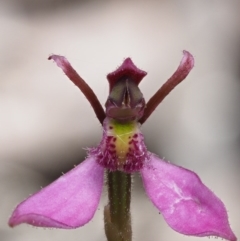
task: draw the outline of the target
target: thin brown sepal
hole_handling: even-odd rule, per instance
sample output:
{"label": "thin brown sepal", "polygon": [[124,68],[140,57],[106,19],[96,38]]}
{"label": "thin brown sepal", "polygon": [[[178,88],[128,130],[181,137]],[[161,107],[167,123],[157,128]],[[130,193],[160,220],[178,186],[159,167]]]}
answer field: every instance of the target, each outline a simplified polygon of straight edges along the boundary
{"label": "thin brown sepal", "polygon": [[183,51],[184,55],[178,68],[175,72],[160,88],[150,99],[147,103],[146,106],[143,116],[139,121],[142,125],[144,123],[156,108],[171,91],[180,83],[185,79],[193,67],[194,65],[194,59],[192,55],[187,51]]}
{"label": "thin brown sepal", "polygon": [[93,91],[90,87],[78,74],[73,68],[68,61],[64,56],[55,55],[51,55],[48,59],[50,60],[54,60],[56,64],[60,67],[67,76],[81,91],[85,96],[91,105],[97,117],[101,124],[103,124],[103,120],[105,119],[106,115],[103,108],[94,92]]}

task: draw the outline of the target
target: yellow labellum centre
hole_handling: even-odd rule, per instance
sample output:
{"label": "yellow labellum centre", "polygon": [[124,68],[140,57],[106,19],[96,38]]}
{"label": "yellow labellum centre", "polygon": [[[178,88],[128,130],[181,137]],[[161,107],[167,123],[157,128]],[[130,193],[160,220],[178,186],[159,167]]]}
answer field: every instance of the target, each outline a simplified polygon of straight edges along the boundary
{"label": "yellow labellum centre", "polygon": [[118,159],[119,165],[120,166],[121,166],[125,163],[127,158],[127,154],[131,152],[132,149],[134,149],[134,138],[137,139],[139,132],[138,123],[136,122],[131,122],[122,124],[117,121],[113,120],[111,120],[109,124],[109,127],[107,135],[113,137],[112,143],[110,145],[111,148],[115,150],[117,159]]}
{"label": "yellow labellum centre", "polygon": [[90,150],[89,154],[96,156],[98,163],[111,170],[119,170],[129,172],[139,171],[142,167],[144,162],[148,157],[148,153],[145,145],[143,136],[140,130],[140,124],[136,121],[131,121],[122,123],[116,120],[110,118],[106,118],[104,122],[104,134],[101,142],[99,146]]}

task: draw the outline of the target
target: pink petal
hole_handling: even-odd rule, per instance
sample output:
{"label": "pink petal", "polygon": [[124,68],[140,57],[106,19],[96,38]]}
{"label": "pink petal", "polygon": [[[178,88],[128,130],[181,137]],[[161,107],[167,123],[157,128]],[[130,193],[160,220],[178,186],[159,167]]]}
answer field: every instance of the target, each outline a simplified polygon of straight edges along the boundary
{"label": "pink petal", "polygon": [[13,227],[22,223],[27,223],[35,226],[44,227],[50,227],[70,229],[82,226],[91,220],[98,206],[102,190],[103,184],[104,169],[98,164],[96,162],[94,158],[90,157],[82,163],[58,179],[54,182],[37,193],[33,195],[18,205],[14,211],[9,221],[9,225]]}
{"label": "pink petal", "polygon": [[149,162],[141,171],[143,182],[147,195],[153,203],[162,214],[169,226],[176,231],[186,235],[203,236],[209,236],[211,235],[221,237],[233,241],[237,240],[229,225],[227,213],[224,205],[220,199],[213,194],[201,181],[195,173],[181,167],[179,167],[164,161],[152,155]]}

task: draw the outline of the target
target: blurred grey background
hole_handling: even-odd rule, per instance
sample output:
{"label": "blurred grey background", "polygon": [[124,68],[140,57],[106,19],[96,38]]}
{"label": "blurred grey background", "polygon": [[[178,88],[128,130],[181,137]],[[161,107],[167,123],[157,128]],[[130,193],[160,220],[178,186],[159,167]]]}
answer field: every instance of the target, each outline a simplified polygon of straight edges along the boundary
{"label": "blurred grey background", "polygon": [[[101,202],[94,218],[87,226],[74,230],[55,230],[36,228],[24,225],[12,229],[6,224],[14,206],[32,193],[37,191],[83,160],[86,152],[81,148],[95,146],[100,140],[102,129],[88,103],[79,91],[47,57],[52,53],[66,56],[73,66],[95,91],[103,105],[108,95],[108,86],[106,74],[116,69],[126,57],[131,57],[136,65],[149,73],[140,85],[147,101],[176,69],[182,57],[182,50],[186,49],[192,53],[195,58],[195,67],[187,79],[170,94],[142,127],[149,150],[179,165],[197,172],[204,183],[220,197],[227,207],[231,226],[237,236],[240,237],[240,174],[240,153],[239,149],[240,121],[240,70],[240,26],[240,1],[208,0],[117,1],[43,0],[9,0],[0,2],[0,192],[0,241],[46,241],[105,240],[103,225],[103,207],[106,203],[106,191],[102,196]],[[208,240],[208,238],[200,238],[186,237],[171,230],[144,194],[139,176],[135,174],[132,209],[134,240],[143,241]]]}

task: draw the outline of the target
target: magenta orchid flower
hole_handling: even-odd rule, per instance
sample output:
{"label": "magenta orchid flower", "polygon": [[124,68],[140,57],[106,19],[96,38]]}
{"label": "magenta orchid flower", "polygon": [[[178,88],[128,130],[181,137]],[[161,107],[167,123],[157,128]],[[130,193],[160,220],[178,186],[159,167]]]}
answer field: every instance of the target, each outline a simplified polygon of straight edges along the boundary
{"label": "magenta orchid flower", "polygon": [[[118,175],[125,175],[131,183],[131,175],[134,171],[140,173],[147,196],[162,215],[170,227],[179,233],[196,236],[217,236],[232,241],[237,240],[229,225],[227,212],[223,203],[211,190],[204,185],[196,173],[162,160],[156,155],[148,151],[145,145],[143,135],[139,127],[150,115],[167,94],[188,75],[194,64],[194,60],[190,52],[184,51],[184,56],[178,68],[171,78],[166,82],[146,104],[138,85],[147,73],[137,68],[128,57],[118,69],[107,76],[110,87],[110,92],[106,104],[106,113],[103,109],[94,93],[80,76],[76,73],[65,57],[54,55],[50,56],[72,81],[79,87],[91,104],[99,120],[103,125],[103,138],[97,147],[89,149],[86,160],[45,188],[25,200],[16,207],[9,221],[9,225],[13,227],[21,223],[25,223],[40,227],[49,227],[69,229],[76,228],[84,225],[92,219],[98,207],[104,183],[104,169],[108,174],[109,193],[114,193],[110,198],[109,205],[105,207],[105,221],[114,225],[115,218],[119,220],[117,216],[125,212],[124,220],[130,219],[128,215],[129,209],[123,209],[115,215],[113,211],[114,205],[118,205],[118,198],[124,198],[118,186],[110,185]],[[108,240],[114,240],[108,232],[109,226],[105,229]],[[128,186],[125,191],[130,192]],[[130,202],[127,197],[126,203]]]}

